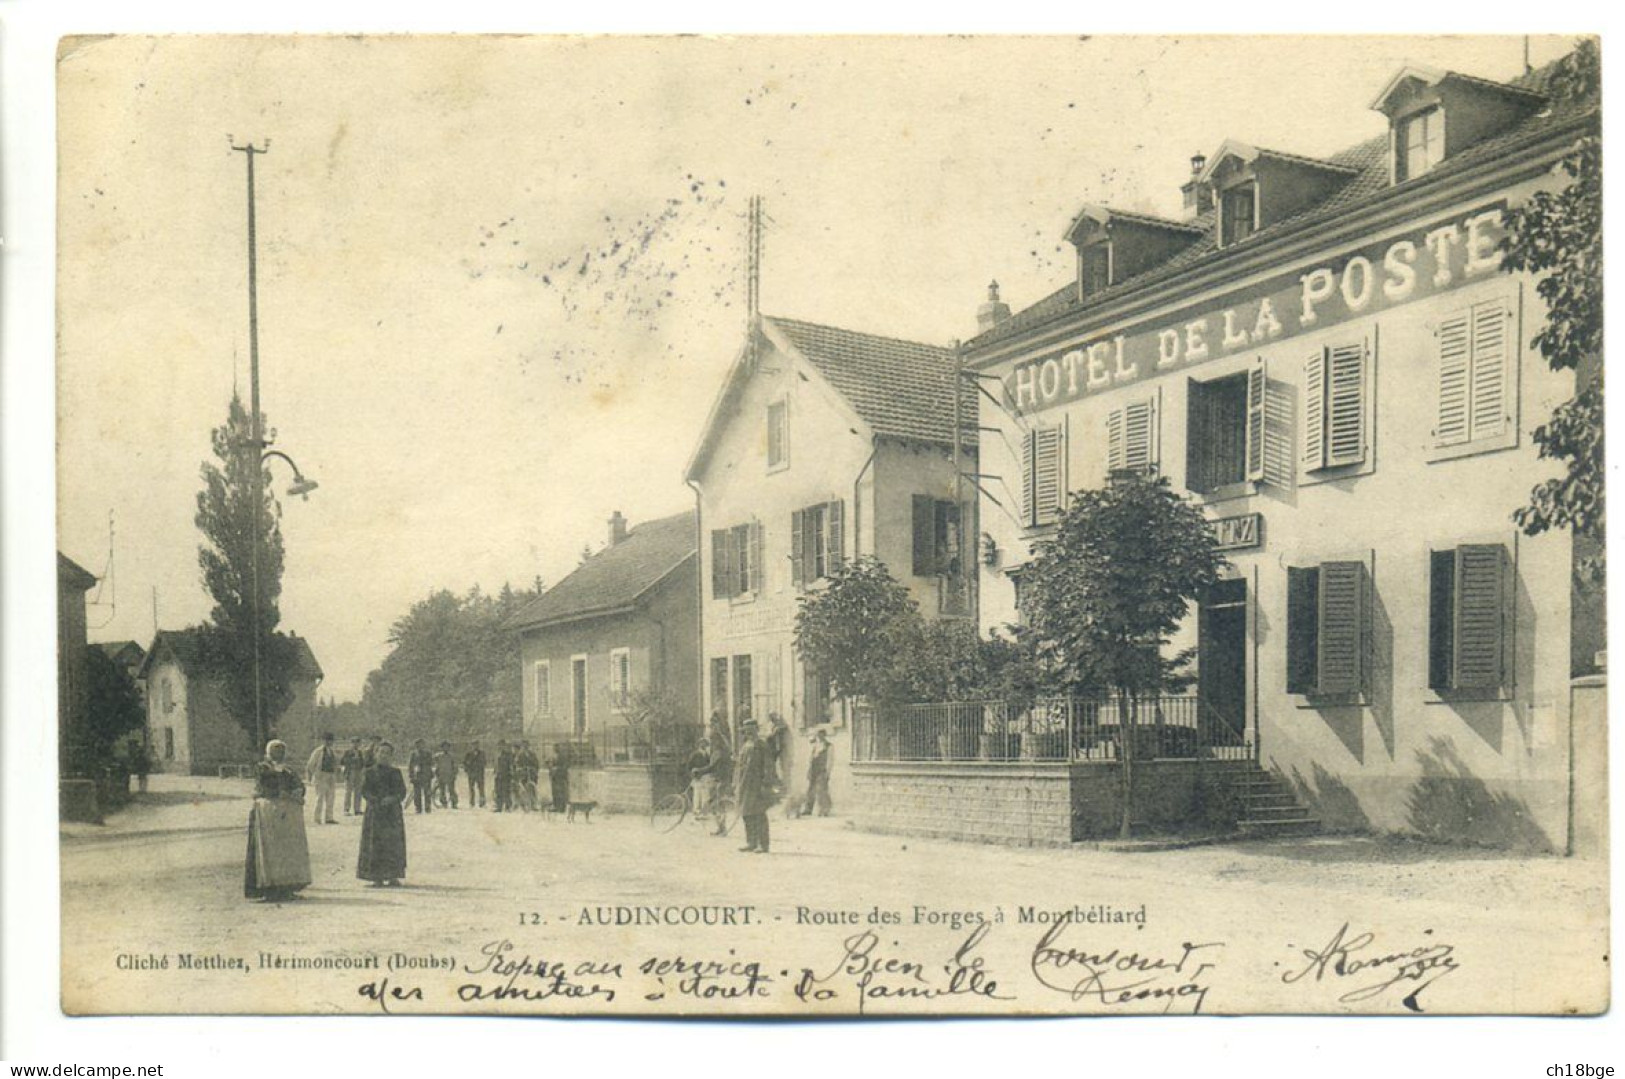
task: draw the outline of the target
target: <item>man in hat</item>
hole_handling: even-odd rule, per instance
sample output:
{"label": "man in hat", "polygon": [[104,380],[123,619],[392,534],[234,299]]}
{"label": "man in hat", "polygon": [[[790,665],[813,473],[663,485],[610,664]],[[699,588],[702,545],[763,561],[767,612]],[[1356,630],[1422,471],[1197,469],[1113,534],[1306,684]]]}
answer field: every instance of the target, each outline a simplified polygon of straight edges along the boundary
{"label": "man in hat", "polygon": [[499,740],[497,747],[498,750],[494,773],[494,812],[508,811],[512,809],[512,790],[515,759],[515,755],[506,740]]}
{"label": "man in hat", "polygon": [[336,823],[333,813],[340,758],[334,747],[334,735],[329,731],[322,735],[320,743],[312,753],[307,762],[306,783],[315,789],[316,796],[313,823]]}
{"label": "man in hat", "polygon": [[829,791],[831,746],[824,731],[820,729],[814,732],[811,741],[812,746],[808,766],[808,790],[800,812],[802,816],[810,816],[816,809],[818,816],[829,816],[831,809],[831,800]]}
{"label": "man in hat", "polygon": [[463,759],[463,765],[467,778],[469,793],[468,799],[471,808],[484,807],[486,803],[485,778],[487,764],[486,757],[479,743],[475,742]]}
{"label": "man in hat", "polygon": [[344,808],[345,815],[359,815],[362,811],[360,791],[362,777],[366,766],[362,749],[362,738],[354,737],[351,745],[340,757],[340,769],[345,785]]}
{"label": "man in hat", "polygon": [[760,739],[758,725],[754,720],[746,719],[740,725],[741,744],[734,770],[736,799],[746,832],[746,845],[739,849],[743,852],[768,853],[770,845],[767,811],[779,798],[779,778],[770,748]]}
{"label": "man in hat", "polygon": [[442,741],[434,760],[435,790],[436,799],[441,807],[454,809],[458,808],[458,797],[455,783],[458,767],[450,741]]}
{"label": "man in hat", "polygon": [[414,740],[413,751],[409,759],[408,768],[415,814],[432,812],[433,804],[432,790],[434,775],[434,759],[422,738]]}

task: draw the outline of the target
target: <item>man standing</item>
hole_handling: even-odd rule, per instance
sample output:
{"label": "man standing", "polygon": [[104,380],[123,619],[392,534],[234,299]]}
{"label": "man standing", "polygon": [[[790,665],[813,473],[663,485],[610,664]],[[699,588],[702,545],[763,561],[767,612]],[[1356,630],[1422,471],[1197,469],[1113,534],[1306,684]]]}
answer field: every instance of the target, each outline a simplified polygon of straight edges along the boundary
{"label": "man standing", "polygon": [[537,786],[540,768],[540,761],[528,742],[521,742],[516,759],[516,767],[521,807],[527,811],[533,812],[537,810]]}
{"label": "man standing", "polygon": [[317,823],[336,823],[334,816],[334,804],[339,763],[339,757],[333,748],[334,736],[331,732],[326,732],[307,762],[307,784],[313,787],[316,793],[313,821]]}
{"label": "man standing", "polygon": [[767,812],[778,798],[778,779],[770,748],[758,736],[758,726],[754,720],[745,719],[740,725],[741,745],[735,767],[736,798],[746,831],[746,845],[739,849],[743,852],[768,853],[770,846],[769,827]]}
{"label": "man standing", "polygon": [[494,812],[503,812],[512,808],[512,789],[514,764],[515,758],[512,750],[505,740],[499,740],[494,776]]}
{"label": "man standing", "polygon": [[340,758],[340,768],[345,787],[344,806],[344,815],[356,815],[362,812],[360,792],[361,781],[365,766],[362,750],[362,740],[358,737],[354,737],[351,745]]}
{"label": "man standing", "polygon": [[458,766],[449,741],[442,741],[438,752],[434,758],[435,792],[436,798],[441,807],[458,808],[458,798],[455,781]]}
{"label": "man standing", "polygon": [[434,771],[433,755],[428,750],[422,738],[414,740],[412,753],[409,759],[408,769],[415,813],[431,813],[433,806],[432,790]]}
{"label": "man standing", "polygon": [[475,742],[464,758],[463,763],[468,782],[470,807],[484,807],[486,803],[485,778],[487,764],[485,755],[479,743]]}
{"label": "man standing", "polygon": [[808,790],[801,812],[801,816],[810,816],[816,809],[819,816],[828,816],[832,808],[829,790],[831,746],[823,730],[814,731],[808,769]]}

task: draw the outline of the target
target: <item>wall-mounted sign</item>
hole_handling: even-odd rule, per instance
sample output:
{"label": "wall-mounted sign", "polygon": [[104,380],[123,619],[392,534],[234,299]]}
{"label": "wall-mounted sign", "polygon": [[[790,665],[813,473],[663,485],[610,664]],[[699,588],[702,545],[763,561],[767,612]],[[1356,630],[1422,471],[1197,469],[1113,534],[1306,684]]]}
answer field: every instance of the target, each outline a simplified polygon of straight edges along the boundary
{"label": "wall-mounted sign", "polygon": [[1193,309],[1073,348],[1018,364],[1005,382],[1006,400],[1016,412],[1029,413],[1329,326],[1464,285],[1500,271],[1503,202],[1384,243],[1370,245],[1342,260],[1278,278],[1234,296],[1226,306]]}
{"label": "wall-mounted sign", "polygon": [[1261,514],[1255,512],[1241,515],[1217,519],[1211,522],[1215,532],[1220,550],[1231,550],[1251,548],[1261,546],[1263,541],[1263,522]]}

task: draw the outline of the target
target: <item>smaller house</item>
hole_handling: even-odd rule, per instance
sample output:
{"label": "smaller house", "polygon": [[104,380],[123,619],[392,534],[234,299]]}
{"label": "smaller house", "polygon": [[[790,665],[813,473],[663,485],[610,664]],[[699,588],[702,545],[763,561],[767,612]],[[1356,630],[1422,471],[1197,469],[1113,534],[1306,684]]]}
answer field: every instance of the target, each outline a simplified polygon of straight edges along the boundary
{"label": "smaller house", "polygon": [[87,620],[85,594],[96,585],[98,578],[58,551],[57,558],[57,634],[59,763],[62,774],[60,808],[62,820],[100,820],[95,784],[85,779],[69,779],[66,774],[74,743],[82,738],[88,719],[87,677],[85,659]]}
{"label": "smaller house", "polygon": [[[226,703],[224,666],[205,649],[201,630],[158,631],[139,671],[146,688],[147,737],[157,770],[194,775],[233,773],[259,758],[264,747],[253,745],[253,736],[232,716]],[[293,700],[280,716],[268,717],[268,728],[289,745],[289,760],[300,761],[315,747],[315,698],[323,672],[307,642],[302,637],[277,635],[273,640],[294,650]]]}
{"label": "smaller house", "polygon": [[101,650],[105,656],[126,673],[131,680],[136,682],[139,691],[141,687],[140,672],[146,656],[146,651],[139,643],[132,640],[96,642],[90,646]]}
{"label": "smaller house", "polygon": [[678,743],[699,729],[698,562],[696,517],[691,511],[630,527],[618,510],[609,520],[608,544],[510,619],[507,627],[520,635],[524,735],[547,757],[562,744],[581,767],[572,771],[572,791],[591,790],[593,799],[623,810],[647,809],[668,783],[662,765],[687,750]]}

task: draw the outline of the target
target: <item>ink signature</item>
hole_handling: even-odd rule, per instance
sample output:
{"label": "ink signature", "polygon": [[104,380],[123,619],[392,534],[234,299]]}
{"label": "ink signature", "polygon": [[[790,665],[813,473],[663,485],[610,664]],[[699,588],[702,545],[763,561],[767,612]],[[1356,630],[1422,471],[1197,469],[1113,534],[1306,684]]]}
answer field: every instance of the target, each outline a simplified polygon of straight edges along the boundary
{"label": "ink signature", "polygon": [[[879,935],[868,929],[844,939],[842,958],[822,976],[804,967],[793,991],[801,1002],[835,1001],[843,983],[856,992],[858,1013],[865,1014],[870,1003],[879,1001],[931,1000],[960,996],[997,1000],[1014,1000],[1013,995],[1003,993],[978,950],[992,926],[982,922],[962,941],[947,962],[929,965],[887,949]],[[893,941],[891,947],[896,950],[899,942]]]}
{"label": "ink signature", "polygon": [[1125,950],[1119,947],[1076,946],[1062,941],[1074,923],[1070,915],[1050,925],[1033,950],[1030,960],[1031,973],[1044,988],[1068,995],[1073,1002],[1088,1000],[1110,1007],[1161,1001],[1164,1014],[1188,1002],[1193,1014],[1200,1014],[1210,987],[1204,976],[1216,968],[1217,954],[1209,950],[1225,947],[1222,942],[1182,943],[1177,951],[1161,954],[1144,949]]}
{"label": "ink signature", "polygon": [[1306,981],[1311,974],[1317,983],[1328,978],[1351,978],[1364,974],[1375,979],[1344,992],[1338,999],[1339,1003],[1352,1004],[1370,1000],[1397,986],[1415,983],[1401,1003],[1412,1012],[1422,1013],[1420,995],[1428,987],[1458,969],[1453,946],[1440,942],[1429,942],[1412,947],[1387,950],[1375,947],[1375,933],[1363,932],[1351,936],[1349,923],[1344,922],[1327,945],[1317,949],[1305,948],[1297,949],[1307,961],[1303,967],[1283,974],[1282,981],[1289,985]]}

